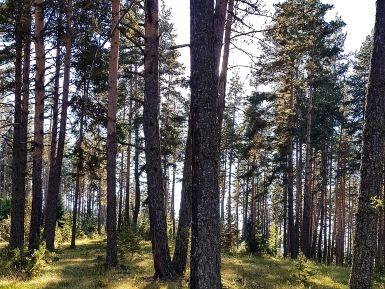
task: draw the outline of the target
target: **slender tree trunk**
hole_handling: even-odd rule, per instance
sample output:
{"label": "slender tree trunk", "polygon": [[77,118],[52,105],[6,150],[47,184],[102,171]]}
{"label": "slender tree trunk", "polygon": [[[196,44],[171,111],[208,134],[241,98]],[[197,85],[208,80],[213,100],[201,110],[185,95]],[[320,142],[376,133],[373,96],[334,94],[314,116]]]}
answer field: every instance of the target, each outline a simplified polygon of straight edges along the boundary
{"label": "slender tree trunk", "polygon": [[[25,190],[27,159],[27,135],[28,113],[29,87],[30,53],[30,5],[29,1],[18,0],[17,4],[15,32],[15,47],[16,51],[15,72],[15,99],[14,122],[14,128],[12,154],[12,193],[11,216],[10,243],[10,249],[18,248],[22,250],[24,246],[24,225],[25,203]],[[24,49],[24,60],[22,59],[23,55],[23,47]]]}
{"label": "slender tree trunk", "polygon": [[42,176],[43,154],[44,132],[44,105],[45,89],[44,85],[45,65],[44,32],[43,34],[44,22],[43,0],[35,0],[35,40],[36,60],[35,93],[35,107],[34,130],[34,143],[33,147],[34,151],[33,157],[32,188],[32,203],[31,218],[28,250],[38,249],[40,238],[40,226],[42,211]]}
{"label": "slender tree trunk", "polygon": [[85,109],[85,105],[87,90],[86,80],[84,80],[83,95],[81,102],[81,106],[79,130],[79,137],[76,146],[76,151],[78,155],[78,158],[76,166],[76,174],[75,187],[72,217],[72,225],[71,244],[71,248],[76,248],[76,240],[77,220],[79,216],[78,211],[79,200],[80,194],[80,183],[83,172],[83,164],[84,160],[83,147],[84,131],[83,126],[84,128]]}
{"label": "slender tree trunk", "polygon": [[191,222],[191,201],[192,179],[192,146],[191,123],[191,119],[189,119],[188,124],[188,131],[185,151],[185,155],[183,173],[183,178],[181,194],[181,199],[179,215],[178,227],[173,258],[173,266],[176,274],[181,275],[183,274],[186,268]]}
{"label": "slender tree trunk", "polygon": [[368,289],[372,288],[371,282],[376,245],[376,234],[377,212],[371,203],[373,198],[377,197],[380,190],[383,169],[384,129],[385,93],[384,89],[385,77],[385,0],[377,0],[377,7],[376,22],[374,32],[374,47],[372,53],[370,73],[365,111],[365,122],[363,132],[363,138],[361,168],[361,177],[360,192],[358,206],[358,211],[356,217],[356,228],[354,242],[353,264],[350,281],[350,288],[355,289]]}
{"label": "slender tree trunk", "polygon": [[296,172],[295,170],[296,178],[296,208],[295,231],[295,237],[297,241],[296,244],[295,251],[298,257],[299,251],[299,244],[301,244],[301,238],[300,240],[301,235],[302,221],[302,170],[302,144],[300,140],[297,140],[296,145]]}
{"label": "slender tree trunk", "polygon": [[[228,66],[230,51],[231,33],[231,29],[233,20],[234,6],[234,0],[217,0],[216,19],[216,28],[215,32],[217,37],[220,37],[222,46],[222,38],[224,32],[223,58],[222,56],[221,70],[219,75],[218,90],[218,125],[221,131],[225,106],[226,87],[227,79]],[[222,9],[225,9],[226,13],[226,4],[228,1],[228,9],[225,24],[222,24]],[[220,49],[218,43],[215,48],[219,51],[220,56]],[[219,63],[215,66],[219,67]],[[221,138],[221,133],[218,137]],[[216,51],[217,55],[218,51]]]}
{"label": "slender tree trunk", "polygon": [[150,227],[155,274],[155,278],[166,279],[173,277],[173,271],[168,244],[166,215],[165,208],[165,191],[162,172],[161,156],[159,122],[160,105],[159,82],[159,29],[158,6],[158,0],[146,0],[145,5],[145,58],[144,62],[145,96],[143,116],[143,120],[145,143],[147,182],[149,201]]}
{"label": "slender tree trunk", "polygon": [[[131,178],[130,171],[131,155],[131,146],[129,145],[127,147],[127,160],[126,181],[126,185],[125,190],[126,188],[125,197],[125,206],[124,217],[125,223],[127,226],[130,222],[130,188],[131,182],[130,184]],[[133,101],[129,100],[129,124],[128,143],[130,144],[131,142],[132,130],[132,102]]]}
{"label": "slender tree trunk", "polygon": [[124,163],[123,150],[121,153],[120,178],[119,185],[119,194],[118,213],[118,231],[120,231],[122,227],[123,219],[122,213],[123,207],[123,194],[124,180],[123,182],[124,176],[124,171],[123,173],[124,167]]}
{"label": "slender tree trunk", "polygon": [[312,158],[311,137],[312,121],[313,99],[313,92],[314,88],[311,86],[309,93],[308,105],[307,112],[307,118],[306,141],[306,150],[305,173],[304,195],[303,218],[301,239],[302,243],[302,251],[306,257],[310,258],[311,252],[311,234],[312,226],[311,217],[312,199],[311,184]]}
{"label": "slender tree trunk", "polygon": [[139,139],[139,125],[135,123],[135,146],[134,167],[135,188],[135,200],[133,214],[133,223],[135,226],[137,225],[140,208],[141,202],[140,182],[139,161],[139,153],[140,155],[139,147],[140,144]]}
{"label": "slender tree trunk", "polygon": [[[328,165],[327,160],[327,145],[326,141],[322,144],[321,159],[321,166],[320,170],[321,180],[320,205],[319,203],[320,209],[320,222],[318,238],[317,249],[317,259],[319,263],[320,261],[321,263],[323,254],[322,253],[322,242],[323,234],[325,234],[326,235],[325,216],[326,201],[327,189],[327,179],[328,181],[327,169]],[[324,249],[325,251],[325,246]]]}
{"label": "slender tree trunk", "polygon": [[172,179],[171,198],[170,213],[172,224],[172,235],[174,238],[176,231],[175,212],[175,193],[176,175],[176,159],[174,156],[174,159],[172,169]]}
{"label": "slender tree trunk", "polygon": [[99,235],[101,235],[102,221],[101,219],[102,215],[102,175],[101,170],[99,167],[98,176],[99,180],[98,181],[98,207],[97,224],[97,230]]}
{"label": "slender tree trunk", "polygon": [[218,90],[215,73],[216,67],[214,42],[214,0],[209,0],[198,1],[190,0],[191,31],[191,114],[192,148],[192,231],[191,251],[190,289],[221,289],[220,265],[221,261],[220,250],[220,223],[219,202],[220,196],[218,182],[219,156]]}
{"label": "slender tree trunk", "polygon": [[120,35],[119,31],[120,9],[120,0],[112,0],[112,20],[111,31],[112,35],[111,42],[111,48],[109,60],[109,77],[108,100],[108,114],[107,137],[107,237],[106,260],[107,266],[110,268],[117,266],[117,244],[116,221],[116,165],[117,145],[116,126],[117,104],[117,99],[118,93],[117,89],[118,81],[119,44],[119,39]]}
{"label": "slender tree trunk", "polygon": [[53,252],[54,247],[57,207],[58,197],[60,188],[62,164],[64,152],[67,118],[68,98],[69,94],[70,72],[71,59],[72,37],[71,18],[72,20],[72,0],[67,0],[66,23],[65,50],[64,70],[63,77],[63,90],[61,114],[59,135],[57,149],[57,154],[52,168],[49,173],[47,201],[47,207],[46,209],[44,235],[46,240],[47,249]]}

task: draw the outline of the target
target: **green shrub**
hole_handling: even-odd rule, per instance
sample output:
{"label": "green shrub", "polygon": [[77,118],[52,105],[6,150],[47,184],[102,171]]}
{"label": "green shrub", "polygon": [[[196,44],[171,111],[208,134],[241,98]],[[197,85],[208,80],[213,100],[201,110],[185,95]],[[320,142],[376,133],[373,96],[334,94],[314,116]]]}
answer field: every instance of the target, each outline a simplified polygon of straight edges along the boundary
{"label": "green shrub", "polygon": [[141,238],[140,231],[137,229],[131,226],[125,226],[118,234],[118,252],[121,258],[133,257],[135,253],[137,254],[141,254],[141,245],[140,247]]}
{"label": "green shrub", "polygon": [[0,250],[0,275],[6,276],[8,275],[12,275],[18,271],[22,266],[22,258],[21,253],[19,249],[14,249],[12,250],[8,247],[6,247]]}
{"label": "green shrub", "polygon": [[66,242],[68,242],[71,240],[72,230],[72,220],[71,216],[69,212],[66,212],[62,215],[61,220],[57,227],[56,232],[56,239],[59,244]]}
{"label": "green shrub", "polygon": [[11,211],[11,200],[9,199],[0,198],[0,221],[6,219],[8,219],[10,215]]}
{"label": "green shrub", "polygon": [[300,255],[296,261],[295,264],[295,271],[293,275],[294,280],[292,280],[296,283],[302,284],[305,286],[307,286],[308,281],[311,276],[315,275],[315,272],[311,269],[309,265],[309,261],[302,255]]}
{"label": "green shrub", "polygon": [[25,258],[24,269],[24,270],[28,277],[33,277],[37,276],[41,274],[46,264],[46,246],[44,242],[40,247],[39,249],[33,251],[33,253]]}
{"label": "green shrub", "polygon": [[0,220],[0,240],[9,242],[10,234],[11,222],[10,218],[6,218],[8,219],[4,219]]}

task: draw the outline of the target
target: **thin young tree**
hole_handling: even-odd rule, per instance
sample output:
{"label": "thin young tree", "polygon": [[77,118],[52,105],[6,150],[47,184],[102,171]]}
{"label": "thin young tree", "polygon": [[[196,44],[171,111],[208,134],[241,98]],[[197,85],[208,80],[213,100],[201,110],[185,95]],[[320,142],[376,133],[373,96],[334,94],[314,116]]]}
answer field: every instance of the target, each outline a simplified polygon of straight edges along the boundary
{"label": "thin young tree", "polygon": [[376,236],[378,208],[373,205],[373,200],[378,197],[381,190],[383,167],[384,129],[385,123],[385,86],[385,0],[378,0],[376,6],[376,19],[374,33],[373,47],[370,72],[368,84],[368,92],[366,98],[365,117],[363,133],[361,169],[361,177],[360,190],[356,220],[356,227],[354,240],[353,259],[350,281],[350,289],[368,289],[372,288],[372,277],[375,253],[376,251]]}

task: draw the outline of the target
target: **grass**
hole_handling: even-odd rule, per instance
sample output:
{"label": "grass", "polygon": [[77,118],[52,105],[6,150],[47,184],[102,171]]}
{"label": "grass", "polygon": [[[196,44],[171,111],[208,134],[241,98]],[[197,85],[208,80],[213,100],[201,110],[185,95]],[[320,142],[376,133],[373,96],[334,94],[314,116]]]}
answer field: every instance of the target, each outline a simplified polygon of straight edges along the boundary
{"label": "grass", "polygon": [[[20,280],[13,276],[4,277],[0,279],[0,289],[60,289],[64,288],[79,289],[96,289],[100,288],[119,289],[167,289],[188,288],[188,276],[175,282],[166,283],[152,280],[153,271],[150,247],[148,243],[143,244],[143,254],[135,256],[132,260],[122,263],[119,268],[111,271],[106,271],[103,265],[104,257],[104,242],[100,240],[83,240],[78,242],[78,247],[74,250],[68,248],[68,244],[60,247],[58,254],[59,260],[46,266],[42,275],[29,280]],[[285,260],[280,258],[247,256],[243,255],[231,256],[225,255],[222,259],[222,279],[224,288],[239,289],[288,289],[301,288],[324,289],[343,289],[347,288],[349,269],[332,266],[323,266],[310,262]],[[374,289],[385,289],[385,279],[376,281]]]}

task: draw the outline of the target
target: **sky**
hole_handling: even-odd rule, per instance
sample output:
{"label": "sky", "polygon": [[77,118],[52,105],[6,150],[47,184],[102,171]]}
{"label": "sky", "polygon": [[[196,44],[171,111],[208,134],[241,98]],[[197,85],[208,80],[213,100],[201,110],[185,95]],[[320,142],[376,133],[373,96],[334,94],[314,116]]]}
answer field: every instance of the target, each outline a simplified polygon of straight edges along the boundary
{"label": "sky", "polygon": [[[345,31],[347,35],[345,46],[345,52],[353,52],[359,49],[366,36],[370,34],[374,26],[375,12],[375,0],[325,0],[322,2],[332,4],[335,6],[334,10],[327,16],[333,18],[337,15],[341,17],[346,24]],[[177,45],[190,43],[189,28],[190,23],[189,18],[189,0],[164,0],[167,7],[172,8],[172,20],[174,23],[177,35]],[[231,52],[229,62],[230,66],[237,65],[243,65],[247,66],[251,63],[249,59],[245,54],[233,49]],[[187,74],[190,66],[189,48],[180,49],[181,55],[181,61],[187,69]],[[179,181],[176,185],[175,211],[177,215],[179,211],[181,185]],[[260,0],[265,2],[265,9],[271,13],[273,12],[273,4],[279,2],[279,0]],[[250,71],[246,68],[240,68],[239,75],[245,79],[245,86],[249,86],[247,78]],[[255,20],[256,29],[261,28],[266,19],[260,18]],[[252,51],[255,50],[256,44],[253,45],[247,44],[247,48]]]}
{"label": "sky", "polygon": [[[346,24],[345,30],[347,34],[347,37],[345,47],[346,52],[353,52],[359,49],[366,36],[371,33],[374,25],[375,11],[375,0],[324,0],[325,3],[333,4],[335,7],[329,16],[330,17],[337,15],[341,17]],[[177,44],[184,44],[189,43],[189,0],[165,0],[166,6],[172,9],[172,15],[174,15],[173,20],[177,34]],[[241,53],[233,50],[233,52],[230,57],[230,64],[239,64],[246,65],[250,63],[247,57]],[[189,48],[181,49],[182,57],[182,61],[188,69],[189,67]],[[273,12],[273,4],[279,2],[278,0],[260,0],[265,3],[265,7],[268,11]],[[255,19],[256,27],[261,27],[265,19]],[[233,60],[237,59],[237,63]]]}

